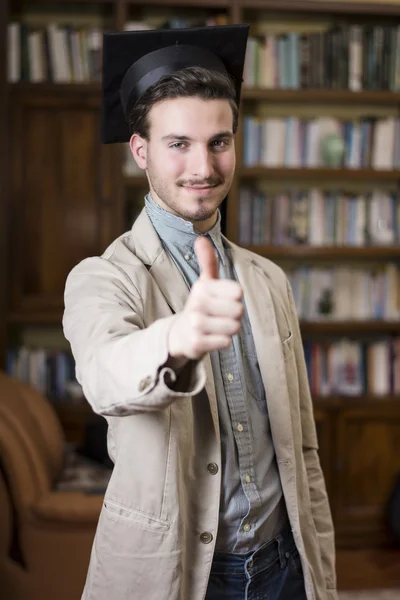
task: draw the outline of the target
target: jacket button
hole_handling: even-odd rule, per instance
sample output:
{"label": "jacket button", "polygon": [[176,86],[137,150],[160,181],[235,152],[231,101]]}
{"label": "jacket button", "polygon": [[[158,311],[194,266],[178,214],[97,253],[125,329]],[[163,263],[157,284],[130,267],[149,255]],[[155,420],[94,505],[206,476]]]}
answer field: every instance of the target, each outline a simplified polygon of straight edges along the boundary
{"label": "jacket button", "polygon": [[200,541],[205,544],[208,544],[212,542],[213,538],[212,534],[209,532],[203,532],[200,536]]}
{"label": "jacket button", "polygon": [[207,466],[207,468],[210,474],[214,475],[218,473],[218,465],[215,463],[209,463]]}

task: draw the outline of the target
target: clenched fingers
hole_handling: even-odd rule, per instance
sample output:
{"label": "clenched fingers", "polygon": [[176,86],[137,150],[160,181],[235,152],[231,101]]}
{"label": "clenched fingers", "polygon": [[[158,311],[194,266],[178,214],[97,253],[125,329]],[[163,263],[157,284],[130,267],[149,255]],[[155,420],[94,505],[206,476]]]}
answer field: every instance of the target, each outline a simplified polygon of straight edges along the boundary
{"label": "clenched fingers", "polygon": [[191,316],[192,325],[195,332],[204,335],[223,335],[232,336],[238,333],[241,325],[240,320],[227,317],[214,317],[202,314],[203,313],[193,313]]}

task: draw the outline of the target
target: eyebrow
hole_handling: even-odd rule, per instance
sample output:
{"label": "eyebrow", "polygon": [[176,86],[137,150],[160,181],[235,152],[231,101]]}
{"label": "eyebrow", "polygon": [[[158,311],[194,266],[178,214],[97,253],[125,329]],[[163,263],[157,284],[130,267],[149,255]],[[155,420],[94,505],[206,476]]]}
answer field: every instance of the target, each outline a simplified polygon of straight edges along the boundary
{"label": "eyebrow", "polygon": [[[186,135],[173,134],[169,134],[160,138],[164,141],[169,141],[173,140],[180,141],[193,141],[193,139]],[[210,141],[215,140],[215,139],[227,137],[232,138],[234,134],[230,131],[226,131],[220,132],[219,133],[213,136],[208,140]]]}

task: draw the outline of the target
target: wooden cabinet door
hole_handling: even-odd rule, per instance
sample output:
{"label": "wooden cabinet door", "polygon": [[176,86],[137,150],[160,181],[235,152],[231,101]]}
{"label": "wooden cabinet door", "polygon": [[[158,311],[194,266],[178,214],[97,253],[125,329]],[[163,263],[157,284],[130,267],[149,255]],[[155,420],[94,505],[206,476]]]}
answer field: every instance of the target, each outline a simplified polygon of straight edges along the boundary
{"label": "wooden cabinet door", "polygon": [[115,147],[100,145],[100,128],[99,91],[81,90],[56,85],[40,90],[32,86],[16,88],[13,94],[12,144],[13,173],[12,182],[12,243],[11,276],[12,280],[11,313],[22,319],[52,319],[52,315],[60,315],[63,305],[63,294],[66,277],[73,266],[86,257],[100,254],[119,232],[119,170]]}
{"label": "wooden cabinet door", "polygon": [[367,546],[381,543],[388,538],[385,521],[385,511],[388,497],[400,468],[400,404],[387,404],[382,401],[382,405],[376,404],[362,408],[343,409],[338,418],[338,440],[336,470],[334,482],[336,510],[335,520],[337,541],[339,546]]}

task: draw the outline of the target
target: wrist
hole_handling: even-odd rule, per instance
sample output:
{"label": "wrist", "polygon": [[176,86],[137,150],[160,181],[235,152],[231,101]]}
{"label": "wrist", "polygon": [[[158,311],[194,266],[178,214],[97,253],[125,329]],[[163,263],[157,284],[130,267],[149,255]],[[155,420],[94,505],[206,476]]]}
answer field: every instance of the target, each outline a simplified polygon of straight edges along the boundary
{"label": "wrist", "polygon": [[167,362],[165,366],[166,366],[170,368],[177,374],[184,368],[189,361],[190,360],[186,357],[182,356],[175,356],[169,355]]}
{"label": "wrist", "polygon": [[182,351],[179,344],[179,335],[177,335],[175,329],[179,316],[177,318],[173,323],[170,329],[169,334],[167,339],[168,359],[168,364],[171,368],[181,369],[190,360],[185,356]]}

